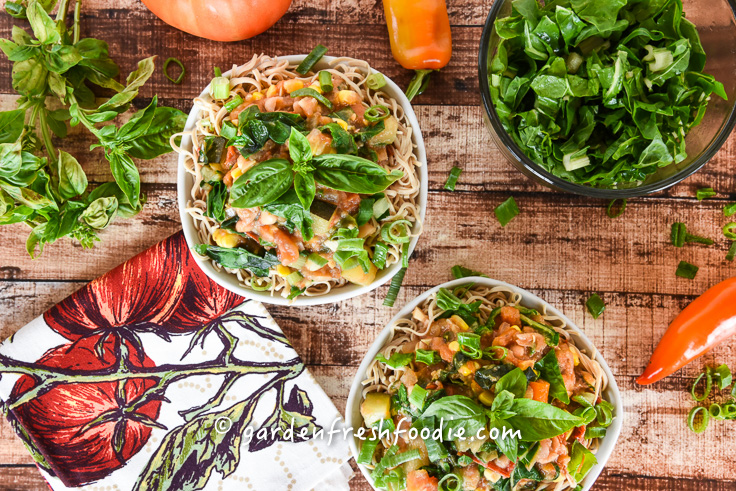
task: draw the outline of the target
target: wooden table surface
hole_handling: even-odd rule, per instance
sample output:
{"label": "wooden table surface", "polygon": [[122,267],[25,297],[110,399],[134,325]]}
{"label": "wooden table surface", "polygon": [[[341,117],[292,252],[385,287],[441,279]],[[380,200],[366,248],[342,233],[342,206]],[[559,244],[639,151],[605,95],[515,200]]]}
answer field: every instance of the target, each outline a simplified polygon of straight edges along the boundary
{"label": "wooden table surface", "polygon": [[[705,434],[695,435],[686,428],[685,416],[693,404],[687,389],[705,361],[736,365],[736,343],[728,343],[664,381],[643,389],[634,383],[667,325],[692,299],[717,282],[734,275],[734,264],[724,260],[728,246],[720,230],[725,223],[721,207],[736,196],[736,138],[732,137],[706,168],[672,189],[650,197],[630,200],[624,217],[613,220],[605,217],[606,202],[554,192],[532,182],[506,162],[483,127],[477,78],[477,55],[482,26],[492,0],[448,0],[454,45],[453,61],[433,79],[427,92],[415,100],[415,108],[426,143],[430,179],[426,226],[395,308],[382,307],[387,288],[339,304],[299,309],[269,306],[271,312],[339,409],[343,410],[352,378],[370,343],[400,306],[426,289],[450,279],[450,267],[458,263],[530,290],[561,309],[589,335],[610,365],[622,392],[626,411],[623,431],[615,451],[594,490],[736,490],[735,422],[712,423]],[[153,17],[138,0],[85,0],[82,14],[83,35],[107,40],[113,57],[127,74],[143,56],[159,55],[158,69],[134,104],[143,108],[155,93],[166,103],[188,112],[191,100],[211,78],[212,67],[244,62],[257,52],[278,55],[303,53],[319,42],[330,48],[330,54],[364,58],[404,87],[411,77],[391,57],[380,0],[295,1],[289,13],[267,33],[245,42],[225,44],[206,41],[177,31]],[[29,260],[24,245],[28,229],[22,225],[0,227],[0,339],[4,339],[87,282],[180,229],[176,197],[176,157],[171,154],[153,161],[139,163],[148,203],[137,218],[115,221],[94,249],[86,250],[67,239],[47,247],[40,260]],[[0,490],[44,490],[44,482],[21,443],[4,420],[0,424]],[[79,157],[92,183],[111,179],[98,150],[89,152],[90,139],[75,130],[60,147]],[[695,233],[718,239],[715,246],[690,245],[678,250],[669,244],[670,224],[682,220]],[[182,86],[169,83],[160,70],[161,62],[172,55],[183,60],[188,71]],[[511,195],[517,200],[521,214],[504,229],[499,226],[492,209]],[[10,63],[0,56],[0,109],[12,109],[15,100],[10,81]],[[584,301],[597,291],[608,305],[605,314],[596,321],[585,311]],[[453,164],[464,169],[455,193],[443,190],[443,182]],[[701,267],[694,281],[674,276],[680,259]],[[694,197],[697,187],[714,186],[719,196],[699,203]],[[14,20],[2,13],[0,20],[1,37],[8,37]],[[371,489],[360,475],[353,480],[354,490]]]}

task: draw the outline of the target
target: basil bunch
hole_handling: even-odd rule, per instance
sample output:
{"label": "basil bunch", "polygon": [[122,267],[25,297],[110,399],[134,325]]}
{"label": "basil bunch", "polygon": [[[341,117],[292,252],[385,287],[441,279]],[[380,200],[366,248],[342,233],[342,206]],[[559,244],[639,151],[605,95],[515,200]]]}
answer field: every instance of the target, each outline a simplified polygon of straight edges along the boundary
{"label": "basil bunch", "polygon": [[329,188],[346,192],[362,194],[374,194],[382,191],[403,176],[403,172],[395,170],[389,173],[376,163],[354,155],[336,154],[327,154],[314,156],[308,140],[297,128],[291,127],[288,141],[290,162],[285,159],[271,159],[254,166],[236,180],[231,189],[231,205],[236,208],[248,208],[267,205],[275,201],[293,186],[299,201],[305,210],[309,210],[316,193],[316,182]]}
{"label": "basil bunch", "polygon": [[[140,175],[132,158],[151,159],[170,151],[169,137],[183,127],[186,117],[177,109],[157,106],[157,98],[120,128],[113,124],[98,128],[96,124],[109,121],[128,110],[139,89],[154,72],[153,58],[142,59],[123,85],[116,80],[120,69],[109,56],[107,43],[93,38],[79,39],[80,28],[78,18],[70,31],[65,22],[69,1],[62,1],[55,21],[47,13],[57,5],[54,0],[41,2],[33,0],[27,3],[9,3],[7,7],[18,17],[27,17],[34,36],[14,25],[11,39],[0,39],[0,48],[13,63],[12,86],[20,94],[17,110],[0,112],[0,225],[23,222],[33,228],[25,246],[32,257],[47,244],[65,236],[72,236],[85,247],[91,247],[98,238],[97,232],[107,227],[116,216],[129,217],[139,213],[144,202],[140,193]],[[67,122],[71,126],[81,124],[99,140],[92,148],[102,147],[115,181],[88,192],[88,180],[79,162],[69,153],[56,149],[52,141],[52,134],[63,140],[67,135]],[[116,92],[113,96],[99,104],[89,84]],[[50,109],[46,98],[56,99],[61,105],[61,109]]]}

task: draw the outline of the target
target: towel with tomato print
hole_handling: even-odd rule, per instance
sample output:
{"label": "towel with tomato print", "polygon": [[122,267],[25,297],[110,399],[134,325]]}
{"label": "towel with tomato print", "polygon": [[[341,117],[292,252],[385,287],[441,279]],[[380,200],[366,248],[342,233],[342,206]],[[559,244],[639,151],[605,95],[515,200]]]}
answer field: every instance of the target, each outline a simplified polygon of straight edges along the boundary
{"label": "towel with tomato print", "polygon": [[262,305],[231,293],[208,279],[191,258],[181,232],[160,243],[85,286],[0,345],[0,400],[3,412],[32,455],[52,489],[183,490],[272,490],[349,489],[348,447],[344,437],[332,435],[344,424],[335,408]]}

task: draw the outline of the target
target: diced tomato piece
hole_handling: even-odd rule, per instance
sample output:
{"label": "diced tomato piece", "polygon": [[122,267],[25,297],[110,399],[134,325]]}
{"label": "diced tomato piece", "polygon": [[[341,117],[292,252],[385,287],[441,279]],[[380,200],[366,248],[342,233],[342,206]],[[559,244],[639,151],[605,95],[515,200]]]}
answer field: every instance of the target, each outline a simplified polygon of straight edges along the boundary
{"label": "diced tomato piece", "polygon": [[407,473],[406,484],[406,491],[438,491],[438,479],[435,477],[430,477],[426,470],[415,470]]}
{"label": "diced tomato piece", "polygon": [[516,308],[508,306],[502,306],[500,313],[501,320],[508,323],[513,326],[521,326],[521,321],[520,312]]}
{"label": "diced tomato piece", "polygon": [[537,381],[529,382],[529,386],[533,392],[532,399],[536,401],[547,403],[548,401],[550,384],[546,381],[542,380]]}

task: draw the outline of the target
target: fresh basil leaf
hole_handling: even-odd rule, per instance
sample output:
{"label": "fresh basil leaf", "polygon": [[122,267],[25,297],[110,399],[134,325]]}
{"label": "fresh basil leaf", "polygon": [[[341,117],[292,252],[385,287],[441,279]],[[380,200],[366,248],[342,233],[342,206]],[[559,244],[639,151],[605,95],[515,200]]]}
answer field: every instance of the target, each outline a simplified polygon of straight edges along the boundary
{"label": "fresh basil leaf", "polygon": [[565,404],[569,404],[570,400],[561,372],[556,354],[556,350],[553,348],[535,364],[534,368],[539,372],[542,379],[550,383],[549,395],[555,398]]}
{"label": "fresh basil leaf", "polygon": [[187,117],[183,112],[177,109],[169,107],[157,107],[150,125],[145,131],[127,143],[129,147],[128,152],[133,158],[150,159],[171,152],[170,139],[172,135],[181,131],[184,127]]}
{"label": "fresh basil leaf", "polygon": [[262,277],[268,276],[270,268],[281,263],[276,256],[268,250],[263,257],[254,254],[242,248],[226,248],[202,244],[197,244],[194,248],[197,253],[201,255],[206,256],[216,261],[224,267],[231,269],[245,269],[257,276]]}
{"label": "fresh basil leaf", "polygon": [[111,171],[116,183],[134,209],[140,207],[140,177],[139,172],[135,164],[129,155],[121,151],[115,150],[106,155],[110,163]]}
{"label": "fresh basil leaf", "polygon": [[568,464],[568,471],[573,479],[580,484],[591,469],[597,462],[595,455],[582,445],[579,441],[575,440],[571,449],[570,460]]}
{"label": "fresh basil leaf", "polygon": [[130,218],[138,214],[141,209],[141,203],[134,207],[120,188],[113,182],[109,182],[99,186],[90,192],[90,193],[87,197],[87,203],[90,204],[96,200],[105,197],[115,197],[118,203],[117,216],[124,218]]}
{"label": "fresh basil leaf", "polygon": [[46,59],[46,64],[49,71],[61,74],[64,73],[77,64],[82,60],[82,58],[78,51],[73,46],[63,45],[54,45],[53,48],[45,53]]}
{"label": "fresh basil leaf", "polygon": [[14,200],[34,210],[40,210],[48,208],[55,208],[56,206],[52,200],[30,188],[20,187],[14,186],[4,183],[0,179],[0,189],[1,189]]}
{"label": "fresh basil leaf", "polygon": [[84,211],[81,215],[81,220],[85,222],[88,226],[96,230],[101,230],[107,228],[114,219],[117,213],[118,207],[118,202],[116,197],[102,197],[93,201]]}
{"label": "fresh basil leaf", "polygon": [[271,159],[254,166],[236,180],[231,189],[231,205],[235,208],[251,208],[257,206],[263,206],[273,202],[285,193],[292,185],[294,178],[294,173],[289,162],[283,159]]}
{"label": "fresh basil leaf", "polygon": [[263,123],[267,129],[268,133],[270,139],[279,144],[284,144],[289,138],[291,131],[292,127],[281,121],[269,121]]}
{"label": "fresh basil leaf", "polygon": [[19,45],[7,39],[0,39],[0,47],[10,61],[24,61],[36,56],[41,52],[38,46],[36,46],[27,44]]}
{"label": "fresh basil leaf", "polygon": [[207,198],[207,207],[204,215],[220,222],[224,221],[226,219],[225,208],[228,198],[227,186],[221,181],[217,181],[212,184],[212,188],[209,192]]}
{"label": "fresh basil leaf", "polygon": [[371,126],[366,127],[360,130],[357,134],[358,138],[363,142],[368,142],[370,139],[384,131],[385,125],[383,121],[379,121]]}
{"label": "fresh basil leaf", "polygon": [[119,129],[116,134],[115,139],[120,142],[125,142],[127,143],[147,134],[153,122],[157,107],[157,96],[154,96],[151,102],[146,108],[135,113],[132,118]]}
{"label": "fresh basil leaf", "polygon": [[16,110],[0,112],[0,143],[11,143],[17,141],[23,130],[25,114],[25,110]]}
{"label": "fresh basil leaf", "polygon": [[515,368],[500,378],[495,386],[495,391],[497,394],[503,391],[507,391],[513,394],[516,398],[520,398],[524,397],[527,387],[527,378],[523,371],[518,368]]}
{"label": "fresh basil leaf", "polygon": [[457,395],[441,398],[430,404],[422,415],[422,421],[432,417],[443,420],[443,440],[449,440],[451,436],[458,436],[458,432],[462,427],[464,439],[476,435],[479,431],[485,427],[487,419],[485,415],[484,409],[471,399],[465,396]]}
{"label": "fresh basil leaf", "polygon": [[515,394],[507,390],[496,388],[496,396],[491,407],[491,411],[495,413],[506,412],[511,410]]}
{"label": "fresh basil leaf", "polygon": [[384,191],[388,187],[403,176],[403,172],[396,170],[388,172],[380,166],[368,160],[355,156],[336,154],[326,154],[314,157],[311,163],[315,166],[314,176],[316,181],[329,188],[346,192],[362,194],[373,194]]}
{"label": "fresh basil leaf", "polygon": [[295,228],[300,230],[303,240],[307,242],[313,238],[312,219],[311,214],[308,209],[304,209],[294,189],[290,189],[274,201],[263,207],[266,211],[282,218],[286,219],[286,227],[293,231]]}
{"label": "fresh basil leaf", "polygon": [[357,152],[357,146],[353,137],[338,124],[333,122],[320,127],[320,131],[329,131],[332,137],[331,145],[338,154],[353,154]]}
{"label": "fresh basil leaf", "polygon": [[511,411],[517,414],[509,418],[505,421],[521,432],[521,441],[538,441],[562,434],[582,423],[582,418],[549,404],[529,399],[514,399]]}
{"label": "fresh basil leaf", "polygon": [[58,187],[59,195],[66,200],[73,198],[84,193],[88,185],[88,181],[85,173],[78,161],[71,155],[66,152],[60,150],[58,161],[58,174],[59,182]]}
{"label": "fresh basil leaf", "polygon": [[294,177],[294,188],[299,199],[304,209],[309,210],[316,194],[316,184],[313,175],[310,173],[296,173]]}
{"label": "fresh basil leaf", "polygon": [[311,147],[306,137],[300,133],[297,129],[292,127],[289,138],[289,154],[291,159],[294,163],[309,162],[313,156]]}
{"label": "fresh basil leaf", "polygon": [[43,63],[38,58],[34,57],[24,61],[14,63],[12,70],[12,86],[20,94],[32,97],[44,94],[47,84],[48,71]]}
{"label": "fresh basil leaf", "polygon": [[0,177],[10,178],[16,175],[21,169],[22,163],[23,161],[21,153],[21,143],[16,141],[15,143],[4,143],[0,144]]}
{"label": "fresh basil leaf", "polygon": [[34,34],[41,44],[49,44],[58,43],[61,39],[60,33],[56,24],[39,2],[32,2],[27,6],[26,14]]}

